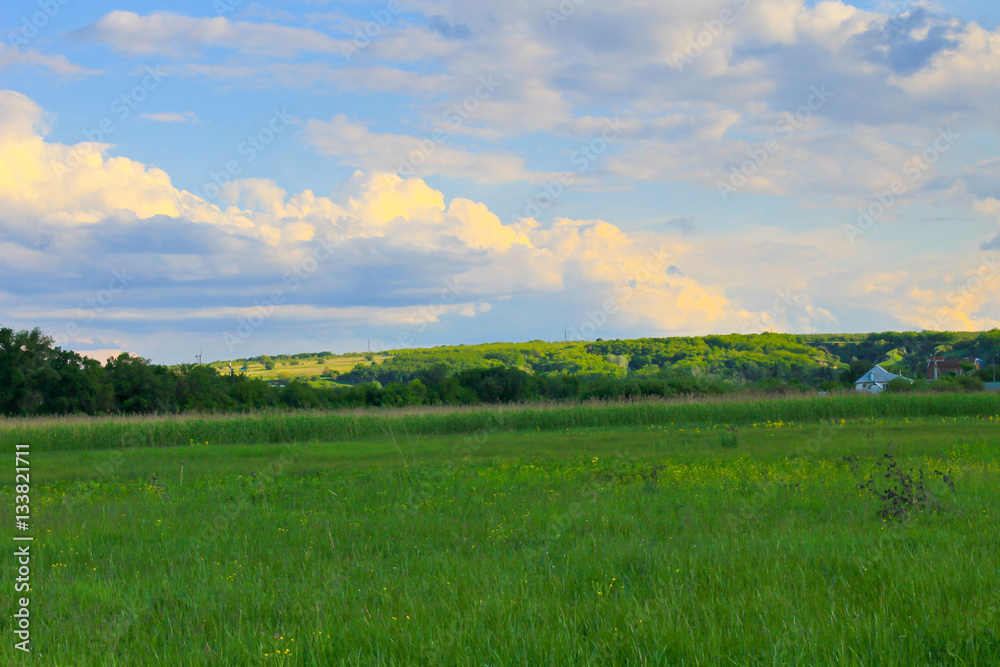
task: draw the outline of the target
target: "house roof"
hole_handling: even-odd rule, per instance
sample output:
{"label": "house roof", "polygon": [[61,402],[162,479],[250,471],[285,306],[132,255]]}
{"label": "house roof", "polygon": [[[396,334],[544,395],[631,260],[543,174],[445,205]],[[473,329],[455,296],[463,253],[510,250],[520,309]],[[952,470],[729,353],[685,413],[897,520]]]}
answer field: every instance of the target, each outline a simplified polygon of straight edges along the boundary
{"label": "house roof", "polygon": [[970,363],[978,367],[977,361],[969,358],[956,359],[954,358],[933,358],[928,362],[928,366],[935,366],[941,369],[947,368],[950,369],[956,369],[961,368],[963,363]]}
{"label": "house roof", "polygon": [[855,384],[880,383],[887,383],[894,379],[901,377],[886,370],[879,365],[876,365],[869,371],[865,373],[862,377],[857,380]]}

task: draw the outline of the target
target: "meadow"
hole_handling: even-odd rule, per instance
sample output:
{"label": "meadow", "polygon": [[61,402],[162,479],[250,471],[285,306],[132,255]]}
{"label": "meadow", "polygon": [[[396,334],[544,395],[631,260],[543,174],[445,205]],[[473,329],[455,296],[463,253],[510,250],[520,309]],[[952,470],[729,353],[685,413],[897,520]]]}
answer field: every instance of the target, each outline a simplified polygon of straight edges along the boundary
{"label": "meadow", "polygon": [[[32,588],[33,654],[25,661],[5,642],[0,661],[45,665],[611,664],[618,665],[1000,665],[1000,542],[996,519],[1000,487],[1000,397],[978,395],[851,397],[358,412],[0,421],[5,450],[22,441],[32,447],[32,520],[36,537]],[[0,561],[4,585],[14,579],[15,561],[8,556]],[[5,601],[4,634],[10,638],[13,601]],[[2,495],[13,513],[13,488],[6,477]]]}

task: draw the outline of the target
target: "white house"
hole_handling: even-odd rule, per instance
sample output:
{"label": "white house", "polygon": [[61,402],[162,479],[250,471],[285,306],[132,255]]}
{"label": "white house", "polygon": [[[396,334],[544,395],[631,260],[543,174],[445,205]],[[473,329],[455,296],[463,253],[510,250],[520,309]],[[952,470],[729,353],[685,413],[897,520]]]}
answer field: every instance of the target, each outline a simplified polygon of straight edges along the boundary
{"label": "white house", "polygon": [[863,391],[871,393],[881,393],[891,381],[898,378],[902,378],[912,382],[909,378],[894,374],[886,370],[879,365],[878,364],[856,381],[855,385],[856,391]]}

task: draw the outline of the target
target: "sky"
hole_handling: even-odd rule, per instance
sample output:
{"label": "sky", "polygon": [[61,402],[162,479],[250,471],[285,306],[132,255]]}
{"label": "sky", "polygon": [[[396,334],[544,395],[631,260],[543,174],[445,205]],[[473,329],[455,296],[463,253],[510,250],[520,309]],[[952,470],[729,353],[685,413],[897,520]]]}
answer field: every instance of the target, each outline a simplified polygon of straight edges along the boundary
{"label": "sky", "polygon": [[1000,114],[1000,6],[993,0],[907,3],[782,0],[634,0],[305,2],[181,1],[166,5],[76,0],[10,0],[0,18],[0,326],[43,329],[61,346],[101,360],[125,350],[164,364],[319,351],[345,352],[488,342],[776,332],[863,332],[897,330],[982,330],[1000,326]]}

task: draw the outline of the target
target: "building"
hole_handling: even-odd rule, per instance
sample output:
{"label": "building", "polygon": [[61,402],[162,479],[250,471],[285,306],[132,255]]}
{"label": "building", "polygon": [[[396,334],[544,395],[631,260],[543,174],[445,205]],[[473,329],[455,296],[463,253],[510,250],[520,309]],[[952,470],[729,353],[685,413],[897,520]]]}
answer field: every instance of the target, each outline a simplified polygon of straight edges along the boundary
{"label": "building", "polygon": [[910,379],[887,371],[878,364],[855,382],[855,387],[857,391],[862,391],[870,393],[880,393],[885,390],[888,384],[893,380],[900,378],[904,379],[912,383]]}
{"label": "building", "polygon": [[928,361],[927,374],[927,380],[935,380],[950,373],[957,375],[963,375],[965,371],[962,364],[972,365],[975,370],[979,369],[981,365],[981,360],[977,358],[948,359],[941,357],[933,357]]}

